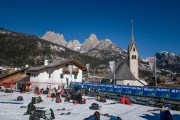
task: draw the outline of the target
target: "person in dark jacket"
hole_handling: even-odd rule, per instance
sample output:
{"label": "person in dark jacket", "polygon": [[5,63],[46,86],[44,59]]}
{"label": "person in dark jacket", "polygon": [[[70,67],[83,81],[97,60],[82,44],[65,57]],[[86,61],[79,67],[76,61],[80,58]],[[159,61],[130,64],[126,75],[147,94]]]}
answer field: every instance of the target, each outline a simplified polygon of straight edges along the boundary
{"label": "person in dark jacket", "polygon": [[168,107],[162,107],[160,110],[160,119],[163,120],[173,120],[173,119],[170,112]]}

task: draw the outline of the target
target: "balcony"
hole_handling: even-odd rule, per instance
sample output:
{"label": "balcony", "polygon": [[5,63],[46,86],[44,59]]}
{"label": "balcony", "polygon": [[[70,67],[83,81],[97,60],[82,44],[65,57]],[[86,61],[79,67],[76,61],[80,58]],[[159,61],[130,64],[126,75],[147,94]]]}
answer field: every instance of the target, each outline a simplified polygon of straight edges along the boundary
{"label": "balcony", "polygon": [[[62,71],[64,75],[65,74],[70,74],[70,72],[69,68],[65,67],[64,67]],[[79,69],[77,68],[73,68],[72,70],[72,74],[78,74],[79,73]]]}

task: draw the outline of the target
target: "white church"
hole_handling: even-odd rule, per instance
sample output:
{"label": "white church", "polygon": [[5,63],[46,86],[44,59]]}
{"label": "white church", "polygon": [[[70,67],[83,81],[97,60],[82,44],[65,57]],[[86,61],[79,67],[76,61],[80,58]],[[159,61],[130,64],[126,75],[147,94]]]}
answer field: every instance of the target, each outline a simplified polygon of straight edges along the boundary
{"label": "white church", "polygon": [[135,43],[134,39],[133,22],[132,25],[132,32],[130,42],[128,46],[128,63],[126,63],[126,61],[115,62],[115,77],[114,74],[110,71],[108,74],[105,78],[107,80],[109,80],[109,83],[119,84],[124,85],[139,86],[143,86],[147,84],[145,81],[139,79],[138,61],[138,49],[136,44]]}

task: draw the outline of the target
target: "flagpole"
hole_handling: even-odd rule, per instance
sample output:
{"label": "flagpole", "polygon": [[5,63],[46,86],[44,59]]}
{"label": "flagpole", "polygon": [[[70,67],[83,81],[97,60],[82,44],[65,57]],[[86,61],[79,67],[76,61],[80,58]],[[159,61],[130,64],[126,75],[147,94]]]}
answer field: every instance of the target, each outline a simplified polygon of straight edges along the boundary
{"label": "flagpole", "polygon": [[154,69],[155,81],[155,85],[157,88],[157,84],[156,71],[156,55],[154,58],[155,60],[154,65],[155,63],[154,67],[155,65]]}

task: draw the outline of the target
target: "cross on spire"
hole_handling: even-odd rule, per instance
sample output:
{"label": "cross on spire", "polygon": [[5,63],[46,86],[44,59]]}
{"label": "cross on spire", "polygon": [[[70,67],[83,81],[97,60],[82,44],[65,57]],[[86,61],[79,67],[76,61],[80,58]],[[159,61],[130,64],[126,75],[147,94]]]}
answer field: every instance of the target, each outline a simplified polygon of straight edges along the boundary
{"label": "cross on spire", "polygon": [[133,19],[131,20],[132,26],[132,30],[130,43],[134,43],[134,35],[133,28],[133,24],[134,20]]}

